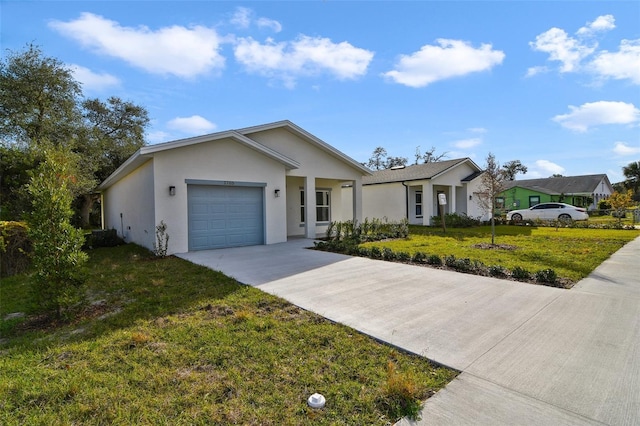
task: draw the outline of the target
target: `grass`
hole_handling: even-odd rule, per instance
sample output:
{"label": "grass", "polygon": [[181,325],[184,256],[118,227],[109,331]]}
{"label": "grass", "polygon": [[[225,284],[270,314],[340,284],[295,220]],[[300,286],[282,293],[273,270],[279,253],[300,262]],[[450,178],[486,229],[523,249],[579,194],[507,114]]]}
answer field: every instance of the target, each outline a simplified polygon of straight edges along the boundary
{"label": "grass", "polygon": [[491,233],[490,226],[448,229],[445,235],[441,228],[417,226],[410,226],[410,234],[409,238],[362,244],[366,247],[388,248],[396,252],[406,252],[412,255],[417,252],[444,257],[452,255],[459,259],[464,258],[481,262],[488,266],[497,265],[510,269],[520,267],[532,272],[552,268],[560,277],[575,281],[582,279],[625,244],[640,235],[640,230],[588,229],[520,226],[501,225],[496,227],[496,244],[516,246],[514,250],[498,249],[480,249],[477,245],[491,243]]}
{"label": "grass", "polygon": [[[33,315],[18,320],[2,321],[9,312],[29,312],[26,275],[3,280],[0,284],[0,323],[3,327],[0,346],[0,425],[35,424],[60,425],[73,424],[196,424],[327,425],[353,424],[382,425],[397,421],[397,416],[415,413],[421,401],[448,383],[458,372],[433,365],[426,359],[386,346],[345,326],[331,322],[256,289],[238,284],[231,278],[177,258],[151,259],[148,251],[133,245],[91,251],[87,277],[92,304],[73,324],[55,324]],[[326,396],[327,406],[319,411],[308,407],[305,400],[316,391]]]}

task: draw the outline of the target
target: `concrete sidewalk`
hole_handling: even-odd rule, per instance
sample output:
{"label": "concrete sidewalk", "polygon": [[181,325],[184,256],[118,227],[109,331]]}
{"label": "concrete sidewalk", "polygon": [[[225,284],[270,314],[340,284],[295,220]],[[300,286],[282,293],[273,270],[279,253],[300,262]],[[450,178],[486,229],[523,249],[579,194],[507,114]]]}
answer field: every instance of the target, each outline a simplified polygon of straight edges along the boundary
{"label": "concrete sidewalk", "polygon": [[421,422],[401,421],[402,425],[461,424],[640,424],[640,261],[640,238],[628,244],[572,289],[564,290],[401,264],[302,249],[313,244],[311,240],[296,240],[283,244],[187,253],[180,257],[219,270],[243,282],[284,298],[299,306],[388,342],[462,371],[459,377],[426,402]]}

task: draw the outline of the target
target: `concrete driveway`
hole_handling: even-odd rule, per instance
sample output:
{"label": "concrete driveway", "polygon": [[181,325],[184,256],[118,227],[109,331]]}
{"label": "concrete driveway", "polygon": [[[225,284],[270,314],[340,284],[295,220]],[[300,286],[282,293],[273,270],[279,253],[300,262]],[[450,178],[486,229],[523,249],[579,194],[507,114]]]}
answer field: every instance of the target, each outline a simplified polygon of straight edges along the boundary
{"label": "concrete driveway", "polygon": [[403,419],[400,425],[477,424],[531,425],[585,424],[640,425],[640,242],[639,238],[624,247],[571,290],[564,290],[408,265],[378,261],[304,249],[314,244],[311,240],[295,240],[281,244],[185,253],[178,256],[214,269],[338,322],[345,324],[379,339],[462,371],[454,381],[426,402],[421,421],[413,423]]}

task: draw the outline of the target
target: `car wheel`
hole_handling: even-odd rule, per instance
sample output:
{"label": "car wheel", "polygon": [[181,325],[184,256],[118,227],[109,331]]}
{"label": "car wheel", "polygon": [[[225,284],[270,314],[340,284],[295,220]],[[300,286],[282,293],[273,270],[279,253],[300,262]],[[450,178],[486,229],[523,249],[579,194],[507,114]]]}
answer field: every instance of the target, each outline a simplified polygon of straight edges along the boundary
{"label": "car wheel", "polygon": [[522,221],[522,215],[517,213],[511,216],[511,220],[515,222],[518,222]]}
{"label": "car wheel", "polygon": [[568,223],[572,222],[572,217],[568,214],[561,214],[558,218],[559,221],[566,223]]}

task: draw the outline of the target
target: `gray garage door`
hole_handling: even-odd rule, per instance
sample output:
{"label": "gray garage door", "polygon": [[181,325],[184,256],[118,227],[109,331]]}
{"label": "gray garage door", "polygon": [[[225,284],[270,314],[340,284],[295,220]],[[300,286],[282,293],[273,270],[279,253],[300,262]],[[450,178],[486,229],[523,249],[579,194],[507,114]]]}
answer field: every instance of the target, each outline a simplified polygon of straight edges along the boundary
{"label": "gray garage door", "polygon": [[263,193],[263,187],[228,186],[188,185],[188,214],[189,220],[188,227],[189,251],[239,246],[264,244]]}

